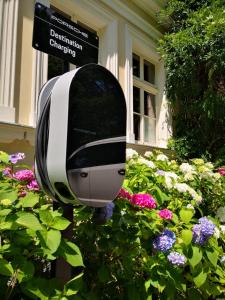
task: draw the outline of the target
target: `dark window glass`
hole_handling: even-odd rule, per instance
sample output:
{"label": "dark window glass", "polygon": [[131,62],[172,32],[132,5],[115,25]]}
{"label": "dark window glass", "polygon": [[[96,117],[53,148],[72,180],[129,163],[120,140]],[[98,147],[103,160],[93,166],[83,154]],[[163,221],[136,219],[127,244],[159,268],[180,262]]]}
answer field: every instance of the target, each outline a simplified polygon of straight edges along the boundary
{"label": "dark window glass", "polygon": [[149,82],[153,84],[155,83],[155,65],[151,63],[148,61],[144,60],[144,80]]}
{"label": "dark window glass", "polygon": [[135,140],[140,140],[140,116],[135,114],[134,115],[134,130]]}
{"label": "dark window glass", "polygon": [[49,54],[48,57],[48,80],[54,77],[64,74],[64,73],[69,71],[69,62],[67,61],[62,60],[62,59]]}
{"label": "dark window glass", "polygon": [[126,105],[123,92],[118,82],[110,72],[104,68],[93,64],[85,66],[77,73],[71,85],[70,91],[69,114],[68,140],[67,147],[67,157],[70,157],[72,153],[82,146],[93,141],[117,137],[126,135]]}
{"label": "dark window glass", "polygon": [[154,118],[156,117],[155,99],[155,95],[145,92],[144,93],[144,115]]}
{"label": "dark window glass", "polygon": [[133,75],[137,77],[140,77],[140,60],[139,56],[138,56],[135,54],[133,54]]}
{"label": "dark window glass", "polygon": [[124,163],[125,161],[125,155],[126,143],[124,142],[120,142],[116,143],[112,143],[104,144],[88,147],[86,148],[81,150],[70,159],[69,168],[69,169],[73,169],[89,167],[90,167],[113,164]]}
{"label": "dark window glass", "polygon": [[140,113],[140,89],[136,87],[133,87],[133,111],[139,113]]}

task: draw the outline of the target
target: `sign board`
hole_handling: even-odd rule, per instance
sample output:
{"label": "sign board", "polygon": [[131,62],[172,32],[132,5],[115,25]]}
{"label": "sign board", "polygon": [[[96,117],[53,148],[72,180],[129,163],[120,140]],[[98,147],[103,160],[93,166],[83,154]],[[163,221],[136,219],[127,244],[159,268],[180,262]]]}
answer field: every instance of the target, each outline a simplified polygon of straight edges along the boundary
{"label": "sign board", "polygon": [[78,66],[90,63],[98,63],[98,47],[99,43],[98,36],[92,32],[70,20],[52,9],[37,2],[35,5],[35,9],[33,33],[33,41],[32,46],[36,49],[45,53],[54,55]]}

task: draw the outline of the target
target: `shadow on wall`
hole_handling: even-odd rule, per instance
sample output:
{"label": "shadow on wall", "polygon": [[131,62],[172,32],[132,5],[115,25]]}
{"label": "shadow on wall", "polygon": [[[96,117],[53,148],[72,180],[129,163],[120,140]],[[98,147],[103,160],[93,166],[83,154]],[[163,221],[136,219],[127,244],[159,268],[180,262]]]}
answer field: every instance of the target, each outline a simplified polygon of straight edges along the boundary
{"label": "shadow on wall", "polygon": [[19,152],[25,153],[25,158],[23,161],[23,163],[28,165],[31,166],[34,164],[34,146],[31,145],[29,141],[23,139],[23,140],[16,139],[9,143],[0,143],[0,151],[4,151],[8,153],[9,154],[11,154]]}

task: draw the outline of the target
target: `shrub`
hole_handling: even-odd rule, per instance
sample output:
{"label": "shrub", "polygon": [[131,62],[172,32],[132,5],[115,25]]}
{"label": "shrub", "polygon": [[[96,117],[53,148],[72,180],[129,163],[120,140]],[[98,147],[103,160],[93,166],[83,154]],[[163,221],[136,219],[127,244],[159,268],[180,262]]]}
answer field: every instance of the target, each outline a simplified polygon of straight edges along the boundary
{"label": "shrub", "polygon": [[74,234],[76,241],[82,251],[86,268],[84,275],[84,285],[79,294],[80,299],[133,299],[137,300],[158,299],[215,299],[220,295],[224,295],[225,271],[224,241],[225,235],[225,226],[220,221],[225,222],[225,208],[220,207],[225,205],[225,177],[215,170],[213,164],[197,159],[179,164],[163,154],[147,152],[145,157],[141,157],[133,150],[128,150],[127,170],[123,188],[115,201],[114,215],[103,227],[92,223],[92,208],[81,208],[76,210]]}
{"label": "shrub", "polygon": [[62,209],[52,210],[52,201],[40,191],[32,170],[27,166],[17,165],[24,157],[23,153],[14,154],[10,156],[1,150],[0,155],[0,283],[0,296],[4,299],[71,299],[78,292],[82,274],[79,269],[74,268],[74,277],[63,286],[61,282],[56,279],[53,268],[53,264],[57,258],[61,257],[73,267],[83,267],[83,261],[79,249],[74,243],[62,238],[61,231],[65,229],[69,226],[70,222],[62,216]]}

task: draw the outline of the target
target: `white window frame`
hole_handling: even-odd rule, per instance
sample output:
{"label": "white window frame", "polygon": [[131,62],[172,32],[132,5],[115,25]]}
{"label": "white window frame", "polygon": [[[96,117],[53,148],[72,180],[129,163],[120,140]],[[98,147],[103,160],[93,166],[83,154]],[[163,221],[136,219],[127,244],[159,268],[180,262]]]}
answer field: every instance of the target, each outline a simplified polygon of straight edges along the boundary
{"label": "white window frame", "polygon": [[[140,144],[147,145],[151,145],[151,146],[156,144],[156,115],[155,118],[148,116],[147,117],[144,113],[144,92],[146,92],[155,96],[155,110],[157,105],[156,103],[157,99],[158,90],[156,85],[144,80],[144,61],[146,61],[152,63],[155,67],[155,79],[156,77],[156,67],[155,65],[150,59],[143,56],[139,53],[135,52],[132,53],[135,54],[139,57],[140,77],[137,77],[133,75],[133,87],[139,88],[140,92],[140,113],[134,112],[133,111],[133,115],[137,115],[140,116],[140,140],[135,140],[135,143]],[[144,139],[145,126],[144,123],[145,118],[149,119],[154,120],[155,126],[155,140],[150,142],[145,142]]]}
{"label": "white window frame", "polygon": [[157,52],[157,39],[153,40],[152,36],[148,35],[144,32],[133,27],[128,23],[125,28],[125,55],[126,59],[125,66],[125,85],[124,90],[127,101],[128,114],[127,125],[128,137],[127,141],[132,144],[136,144],[135,140],[133,124],[133,86],[138,83],[143,88],[143,80],[137,81],[134,75],[133,77],[132,62],[132,54],[134,53],[141,56],[155,65],[155,85],[147,84],[148,90],[153,94],[157,93],[155,98],[156,108],[156,142],[153,144],[140,143],[146,145],[163,148],[167,148],[167,142],[169,137],[171,137],[171,121],[170,119],[168,105],[165,93],[165,71],[162,59]]}

